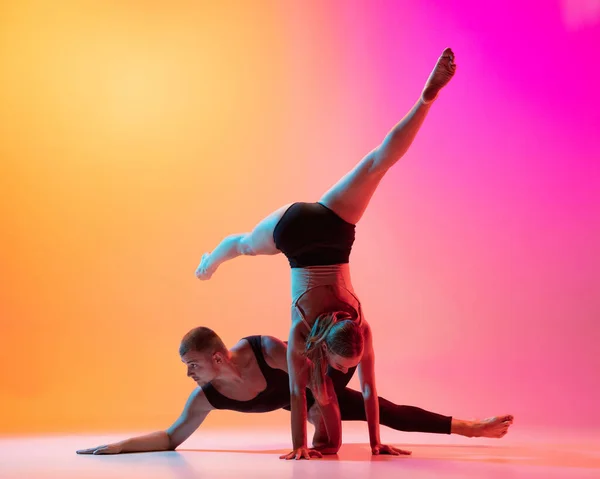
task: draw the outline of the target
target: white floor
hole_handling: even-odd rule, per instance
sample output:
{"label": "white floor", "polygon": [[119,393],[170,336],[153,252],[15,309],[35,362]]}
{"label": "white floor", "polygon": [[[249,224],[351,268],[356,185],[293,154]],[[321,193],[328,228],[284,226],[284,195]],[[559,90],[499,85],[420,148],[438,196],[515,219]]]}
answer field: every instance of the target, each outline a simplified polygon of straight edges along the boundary
{"label": "white floor", "polygon": [[575,431],[543,432],[512,431],[501,440],[477,439],[385,431],[384,438],[400,447],[414,451],[412,456],[396,458],[390,457],[372,457],[366,442],[364,426],[352,424],[344,428],[345,443],[338,456],[320,460],[286,462],[278,459],[278,455],[289,450],[289,436],[285,429],[270,431],[200,430],[175,452],[128,454],[113,456],[83,456],[75,454],[75,450],[122,439],[131,434],[10,437],[0,437],[0,479],[27,478],[145,478],[203,479],[208,478],[248,478],[307,479],[315,477],[330,479],[345,478],[375,478],[400,477],[413,479],[446,478],[475,478],[479,479],[532,478],[548,479],[557,478],[600,478],[600,434],[582,434]]}

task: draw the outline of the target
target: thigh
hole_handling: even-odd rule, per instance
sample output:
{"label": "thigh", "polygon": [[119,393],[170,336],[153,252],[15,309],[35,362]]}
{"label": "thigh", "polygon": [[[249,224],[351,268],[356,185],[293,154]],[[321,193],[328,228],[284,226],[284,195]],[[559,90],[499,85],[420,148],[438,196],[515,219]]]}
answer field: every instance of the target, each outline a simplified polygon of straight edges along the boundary
{"label": "thigh", "polygon": [[365,421],[366,417],[364,403],[364,399],[361,392],[351,389],[347,387],[337,393],[338,402],[342,421]]}
{"label": "thigh", "polygon": [[331,378],[336,394],[339,394],[345,388],[352,378],[357,368],[356,366],[350,369],[349,369],[347,373],[343,373],[339,370],[335,369],[328,365],[326,374]]}
{"label": "thigh", "polygon": [[319,203],[321,203],[333,211],[344,220],[351,224],[357,224],[362,217],[372,197],[385,173],[385,171],[375,169],[374,165],[376,152],[374,150],[364,158],[350,171],[345,175],[336,183],[320,198]]}
{"label": "thigh", "polygon": [[282,217],[292,204],[286,204],[270,214],[259,222],[254,228],[251,233],[247,235],[242,241],[242,247],[247,248],[249,254],[262,255],[273,255],[280,252],[276,247],[273,235],[275,228]]}

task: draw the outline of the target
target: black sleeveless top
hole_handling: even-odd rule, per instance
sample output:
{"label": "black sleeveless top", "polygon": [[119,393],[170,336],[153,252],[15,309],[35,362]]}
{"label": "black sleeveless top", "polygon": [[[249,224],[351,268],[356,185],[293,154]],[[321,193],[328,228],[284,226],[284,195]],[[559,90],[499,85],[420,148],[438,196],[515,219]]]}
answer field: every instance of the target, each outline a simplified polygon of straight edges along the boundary
{"label": "black sleeveless top", "polygon": [[355,225],[347,222],[340,217],[333,211],[320,203],[312,203],[296,202],[289,207],[279,221],[273,231],[273,237],[276,247],[285,254],[292,269],[312,266],[331,265],[348,263],[351,251],[355,238]]}
{"label": "black sleeveless top", "polygon": [[[280,408],[290,411],[290,400],[289,377],[285,371],[278,369],[272,368],[267,364],[262,351],[261,336],[257,335],[243,338],[249,342],[261,371],[267,383],[266,388],[253,399],[246,401],[240,401],[231,399],[218,392],[210,382],[202,387],[205,396],[211,405],[216,409],[231,410],[240,412],[255,413],[271,412]],[[327,373],[331,378],[337,394],[345,388],[356,370],[356,366],[350,369],[347,373],[343,373],[328,366]],[[312,392],[307,387],[306,391],[307,409],[311,408],[315,401]]]}
{"label": "black sleeveless top", "polygon": [[246,401],[240,401],[231,399],[218,392],[214,386],[210,382],[203,386],[202,389],[209,403],[216,409],[224,409],[250,413],[260,413],[272,411],[283,408],[289,408],[290,402],[289,377],[285,371],[272,368],[267,364],[263,354],[261,342],[261,336],[251,336],[243,338],[250,344],[260,369],[267,383],[266,388],[253,399]]}

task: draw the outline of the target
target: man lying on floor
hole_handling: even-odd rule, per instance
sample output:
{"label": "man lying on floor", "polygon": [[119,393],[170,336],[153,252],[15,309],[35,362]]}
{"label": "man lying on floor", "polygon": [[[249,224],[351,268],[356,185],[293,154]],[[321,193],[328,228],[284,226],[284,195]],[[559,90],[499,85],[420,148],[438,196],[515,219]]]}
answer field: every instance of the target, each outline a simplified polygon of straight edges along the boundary
{"label": "man lying on floor", "polygon": [[[110,454],[174,450],[187,439],[199,427],[210,412],[215,409],[224,409],[250,413],[268,412],[283,408],[289,411],[290,403],[289,378],[287,372],[287,344],[273,336],[251,336],[242,339],[229,351],[215,332],[205,327],[198,327],[187,333],[182,340],[179,351],[182,360],[187,366],[187,373],[199,386],[191,394],[180,417],[168,429],[114,443],[76,451],[80,454]],[[456,434],[468,437],[502,438],[514,420],[512,415],[495,416],[479,421],[465,421],[442,415],[411,406],[397,405],[383,398],[379,398],[379,423],[396,430],[440,434]],[[363,397],[361,393],[346,387],[354,371],[342,371],[330,363],[327,374],[339,405],[341,421],[366,421]],[[337,453],[341,444],[331,444],[311,391],[307,388],[308,419],[315,427],[313,445],[316,455]],[[411,452],[394,449],[393,454],[409,454]]]}

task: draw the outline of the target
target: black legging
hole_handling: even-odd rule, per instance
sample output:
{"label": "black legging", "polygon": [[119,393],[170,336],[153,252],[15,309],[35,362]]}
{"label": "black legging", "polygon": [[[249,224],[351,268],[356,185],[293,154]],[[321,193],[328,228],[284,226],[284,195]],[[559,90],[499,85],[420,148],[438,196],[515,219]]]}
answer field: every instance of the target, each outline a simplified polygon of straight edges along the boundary
{"label": "black legging", "polygon": [[[451,423],[452,417],[440,415],[414,406],[400,405],[395,404],[384,398],[379,397],[380,424],[401,431],[446,434],[451,434]],[[339,405],[342,421],[366,421],[366,415],[364,405],[364,400],[361,392],[347,388],[337,392],[337,397]]]}
{"label": "black legging", "polygon": [[[445,416],[412,406],[394,404],[385,398],[379,397],[380,424],[397,430],[409,432],[418,432],[442,434],[450,434],[452,417]],[[363,397],[361,392],[346,387],[355,372],[356,367],[350,369],[347,373],[343,373],[328,366],[327,374],[331,377],[338,400],[342,421],[366,421],[366,416]],[[311,391],[306,389],[308,410],[314,403],[314,398]]]}

